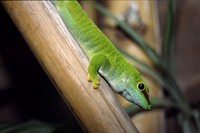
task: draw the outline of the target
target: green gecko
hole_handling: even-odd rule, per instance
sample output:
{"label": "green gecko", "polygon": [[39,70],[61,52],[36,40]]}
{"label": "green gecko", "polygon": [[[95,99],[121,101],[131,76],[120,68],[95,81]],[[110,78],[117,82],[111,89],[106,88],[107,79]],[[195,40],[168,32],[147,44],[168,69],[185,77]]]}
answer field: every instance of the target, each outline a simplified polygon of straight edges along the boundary
{"label": "green gecko", "polygon": [[88,68],[88,81],[92,82],[93,88],[97,89],[100,84],[100,78],[98,73],[105,79],[114,90],[127,100],[141,107],[146,110],[151,110],[151,104],[149,98],[149,90],[146,83],[145,83],[137,69],[132,65],[128,63],[111,42],[100,30],[87,15],[83,10],[80,5],[76,0],[65,0],[61,1],[52,1],[59,13],[66,26],[76,41],[80,46],[89,59],[90,61]]}

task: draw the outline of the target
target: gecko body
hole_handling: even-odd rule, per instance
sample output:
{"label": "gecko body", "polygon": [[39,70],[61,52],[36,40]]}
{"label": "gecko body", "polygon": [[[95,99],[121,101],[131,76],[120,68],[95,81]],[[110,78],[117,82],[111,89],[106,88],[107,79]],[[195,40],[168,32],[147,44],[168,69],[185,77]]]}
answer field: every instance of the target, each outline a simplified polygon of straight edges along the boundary
{"label": "gecko body", "polygon": [[76,0],[68,0],[66,1],[52,1],[59,13],[63,21],[75,40],[80,46],[89,59],[90,61],[88,68],[88,81],[91,81],[93,85],[93,88],[98,88],[100,79],[98,73],[104,78],[115,91],[123,96],[127,100],[141,107],[146,110],[151,110],[151,104],[149,98],[149,90],[146,83],[145,83],[137,69],[132,65],[127,62],[123,56],[122,56],[111,42],[92,21],[83,10],[80,5]]}

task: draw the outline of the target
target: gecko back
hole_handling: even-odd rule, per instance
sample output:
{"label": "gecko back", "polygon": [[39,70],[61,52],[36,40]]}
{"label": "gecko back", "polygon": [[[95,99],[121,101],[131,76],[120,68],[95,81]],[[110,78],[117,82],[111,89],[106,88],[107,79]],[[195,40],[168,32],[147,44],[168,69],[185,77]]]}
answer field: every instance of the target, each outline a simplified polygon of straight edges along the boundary
{"label": "gecko back", "polygon": [[62,18],[65,24],[77,42],[81,47],[88,57],[89,58],[95,54],[99,52],[105,51],[105,53],[109,53],[109,52],[112,48],[112,51],[116,51],[116,49],[112,44],[110,41],[101,31],[87,15],[85,11],[83,11],[81,7],[77,1],[73,0],[69,0],[65,1],[54,1],[54,3]]}

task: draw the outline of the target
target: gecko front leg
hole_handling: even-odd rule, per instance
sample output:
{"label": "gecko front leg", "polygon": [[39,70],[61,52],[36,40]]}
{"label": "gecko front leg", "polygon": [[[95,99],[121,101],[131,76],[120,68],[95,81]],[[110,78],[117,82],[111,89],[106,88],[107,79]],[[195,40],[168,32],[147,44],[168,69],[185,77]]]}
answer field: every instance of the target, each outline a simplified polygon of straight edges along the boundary
{"label": "gecko front leg", "polygon": [[89,64],[88,69],[88,81],[91,82],[92,82],[93,86],[94,89],[98,89],[98,88],[100,84],[99,81],[100,83],[100,77],[97,72],[98,72],[99,68],[100,69],[104,71],[109,71],[110,67],[110,62],[108,58],[104,55],[100,53],[99,54],[95,54],[92,58]]}

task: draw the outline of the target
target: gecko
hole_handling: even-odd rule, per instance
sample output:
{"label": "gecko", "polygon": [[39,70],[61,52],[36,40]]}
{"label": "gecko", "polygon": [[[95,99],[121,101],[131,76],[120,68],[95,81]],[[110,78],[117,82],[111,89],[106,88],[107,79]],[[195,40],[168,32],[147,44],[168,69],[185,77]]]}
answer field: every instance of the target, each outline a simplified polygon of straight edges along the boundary
{"label": "gecko", "polygon": [[91,82],[94,89],[98,88],[100,84],[100,76],[105,79],[108,84],[110,85],[113,90],[119,94],[128,101],[137,105],[145,110],[151,110],[152,107],[149,96],[149,89],[146,83],[137,69],[132,65],[121,55],[117,49],[112,43],[102,32],[88,16],[79,3],[75,0],[66,0],[60,1],[62,0],[56,1],[52,0],[51,2],[53,3],[62,19],[65,25],[75,40],[80,46],[83,51],[89,59],[88,74],[87,80]]}

